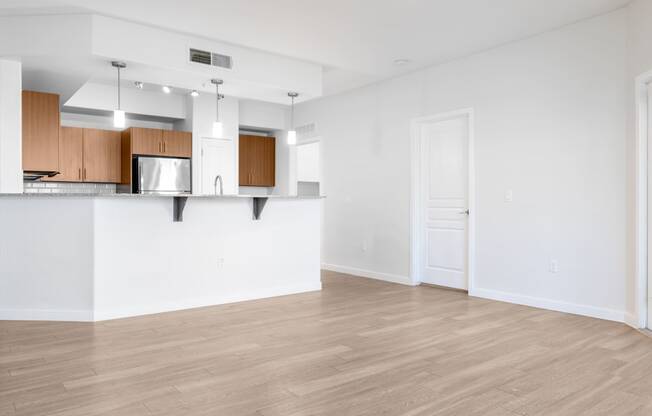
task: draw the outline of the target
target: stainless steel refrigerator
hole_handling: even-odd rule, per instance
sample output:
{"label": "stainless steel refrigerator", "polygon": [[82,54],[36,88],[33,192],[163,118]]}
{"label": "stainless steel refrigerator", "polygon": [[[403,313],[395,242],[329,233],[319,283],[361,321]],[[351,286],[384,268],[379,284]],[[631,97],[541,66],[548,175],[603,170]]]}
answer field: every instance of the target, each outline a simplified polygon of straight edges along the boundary
{"label": "stainless steel refrigerator", "polygon": [[144,194],[160,194],[165,195],[188,194],[192,193],[191,168],[191,159],[182,158],[147,157],[141,156],[133,159],[133,192]]}

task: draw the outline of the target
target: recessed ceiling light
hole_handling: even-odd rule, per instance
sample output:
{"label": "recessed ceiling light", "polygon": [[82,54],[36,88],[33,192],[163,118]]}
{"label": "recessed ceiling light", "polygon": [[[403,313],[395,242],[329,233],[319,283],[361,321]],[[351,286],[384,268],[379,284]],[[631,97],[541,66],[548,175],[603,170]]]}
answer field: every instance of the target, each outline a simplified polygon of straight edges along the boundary
{"label": "recessed ceiling light", "polygon": [[197,90],[192,90],[190,94],[192,97],[196,97],[200,95],[199,94]]}
{"label": "recessed ceiling light", "polygon": [[134,81],[134,85],[137,86],[135,87],[142,90],[144,87],[144,86],[143,82],[137,81],[135,83]]}
{"label": "recessed ceiling light", "polygon": [[398,59],[394,60],[394,64],[400,66],[406,65],[407,64],[411,62],[409,59],[401,58],[403,59]]}
{"label": "recessed ceiling light", "polygon": [[171,92],[171,88],[168,86],[163,86],[162,89],[163,92],[167,94],[169,94]]}

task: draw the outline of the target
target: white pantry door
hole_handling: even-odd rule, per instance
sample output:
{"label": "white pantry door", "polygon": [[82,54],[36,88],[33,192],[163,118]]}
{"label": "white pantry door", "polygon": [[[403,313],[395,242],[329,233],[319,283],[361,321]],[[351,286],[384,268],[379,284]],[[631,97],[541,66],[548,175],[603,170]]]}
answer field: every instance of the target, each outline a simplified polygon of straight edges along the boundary
{"label": "white pantry door", "polygon": [[468,175],[469,119],[467,115],[453,118],[422,123],[420,127],[421,147],[421,169],[422,199],[421,204],[422,226],[421,281],[426,283],[460,289],[468,289],[467,271],[468,241]]}
{"label": "white pantry door", "polygon": [[[203,138],[201,142],[201,193],[205,195],[211,195],[215,194],[215,179],[217,175],[221,175],[223,182],[223,193],[226,195],[236,194],[235,155],[232,141],[223,139]],[[219,183],[217,190],[219,194]]]}

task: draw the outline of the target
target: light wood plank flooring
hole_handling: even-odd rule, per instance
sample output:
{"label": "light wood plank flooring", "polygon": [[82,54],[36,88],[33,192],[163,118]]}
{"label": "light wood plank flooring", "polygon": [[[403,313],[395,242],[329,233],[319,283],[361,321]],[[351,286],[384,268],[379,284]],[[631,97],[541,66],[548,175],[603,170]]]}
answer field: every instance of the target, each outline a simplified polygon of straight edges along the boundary
{"label": "light wood plank flooring", "polygon": [[67,415],[74,416],[113,415],[331,415],[461,415],[465,416],[532,415],[646,415],[652,415],[652,339],[621,324],[467,297],[462,293],[429,287],[413,288],[324,272],[324,291],[94,324],[27,322],[0,322],[0,415]]}

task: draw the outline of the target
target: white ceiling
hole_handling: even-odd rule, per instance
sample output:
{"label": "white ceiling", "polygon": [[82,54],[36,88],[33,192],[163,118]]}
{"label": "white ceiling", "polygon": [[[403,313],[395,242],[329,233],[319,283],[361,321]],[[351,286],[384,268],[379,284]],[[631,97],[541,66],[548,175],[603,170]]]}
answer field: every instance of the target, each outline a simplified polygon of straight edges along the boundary
{"label": "white ceiling", "polygon": [[[67,0],[0,0],[0,14],[89,11],[263,50],[324,65],[324,94],[330,94],[482,51],[620,8],[631,0],[249,0]],[[397,59],[409,59],[410,63],[400,66],[393,63]]]}

